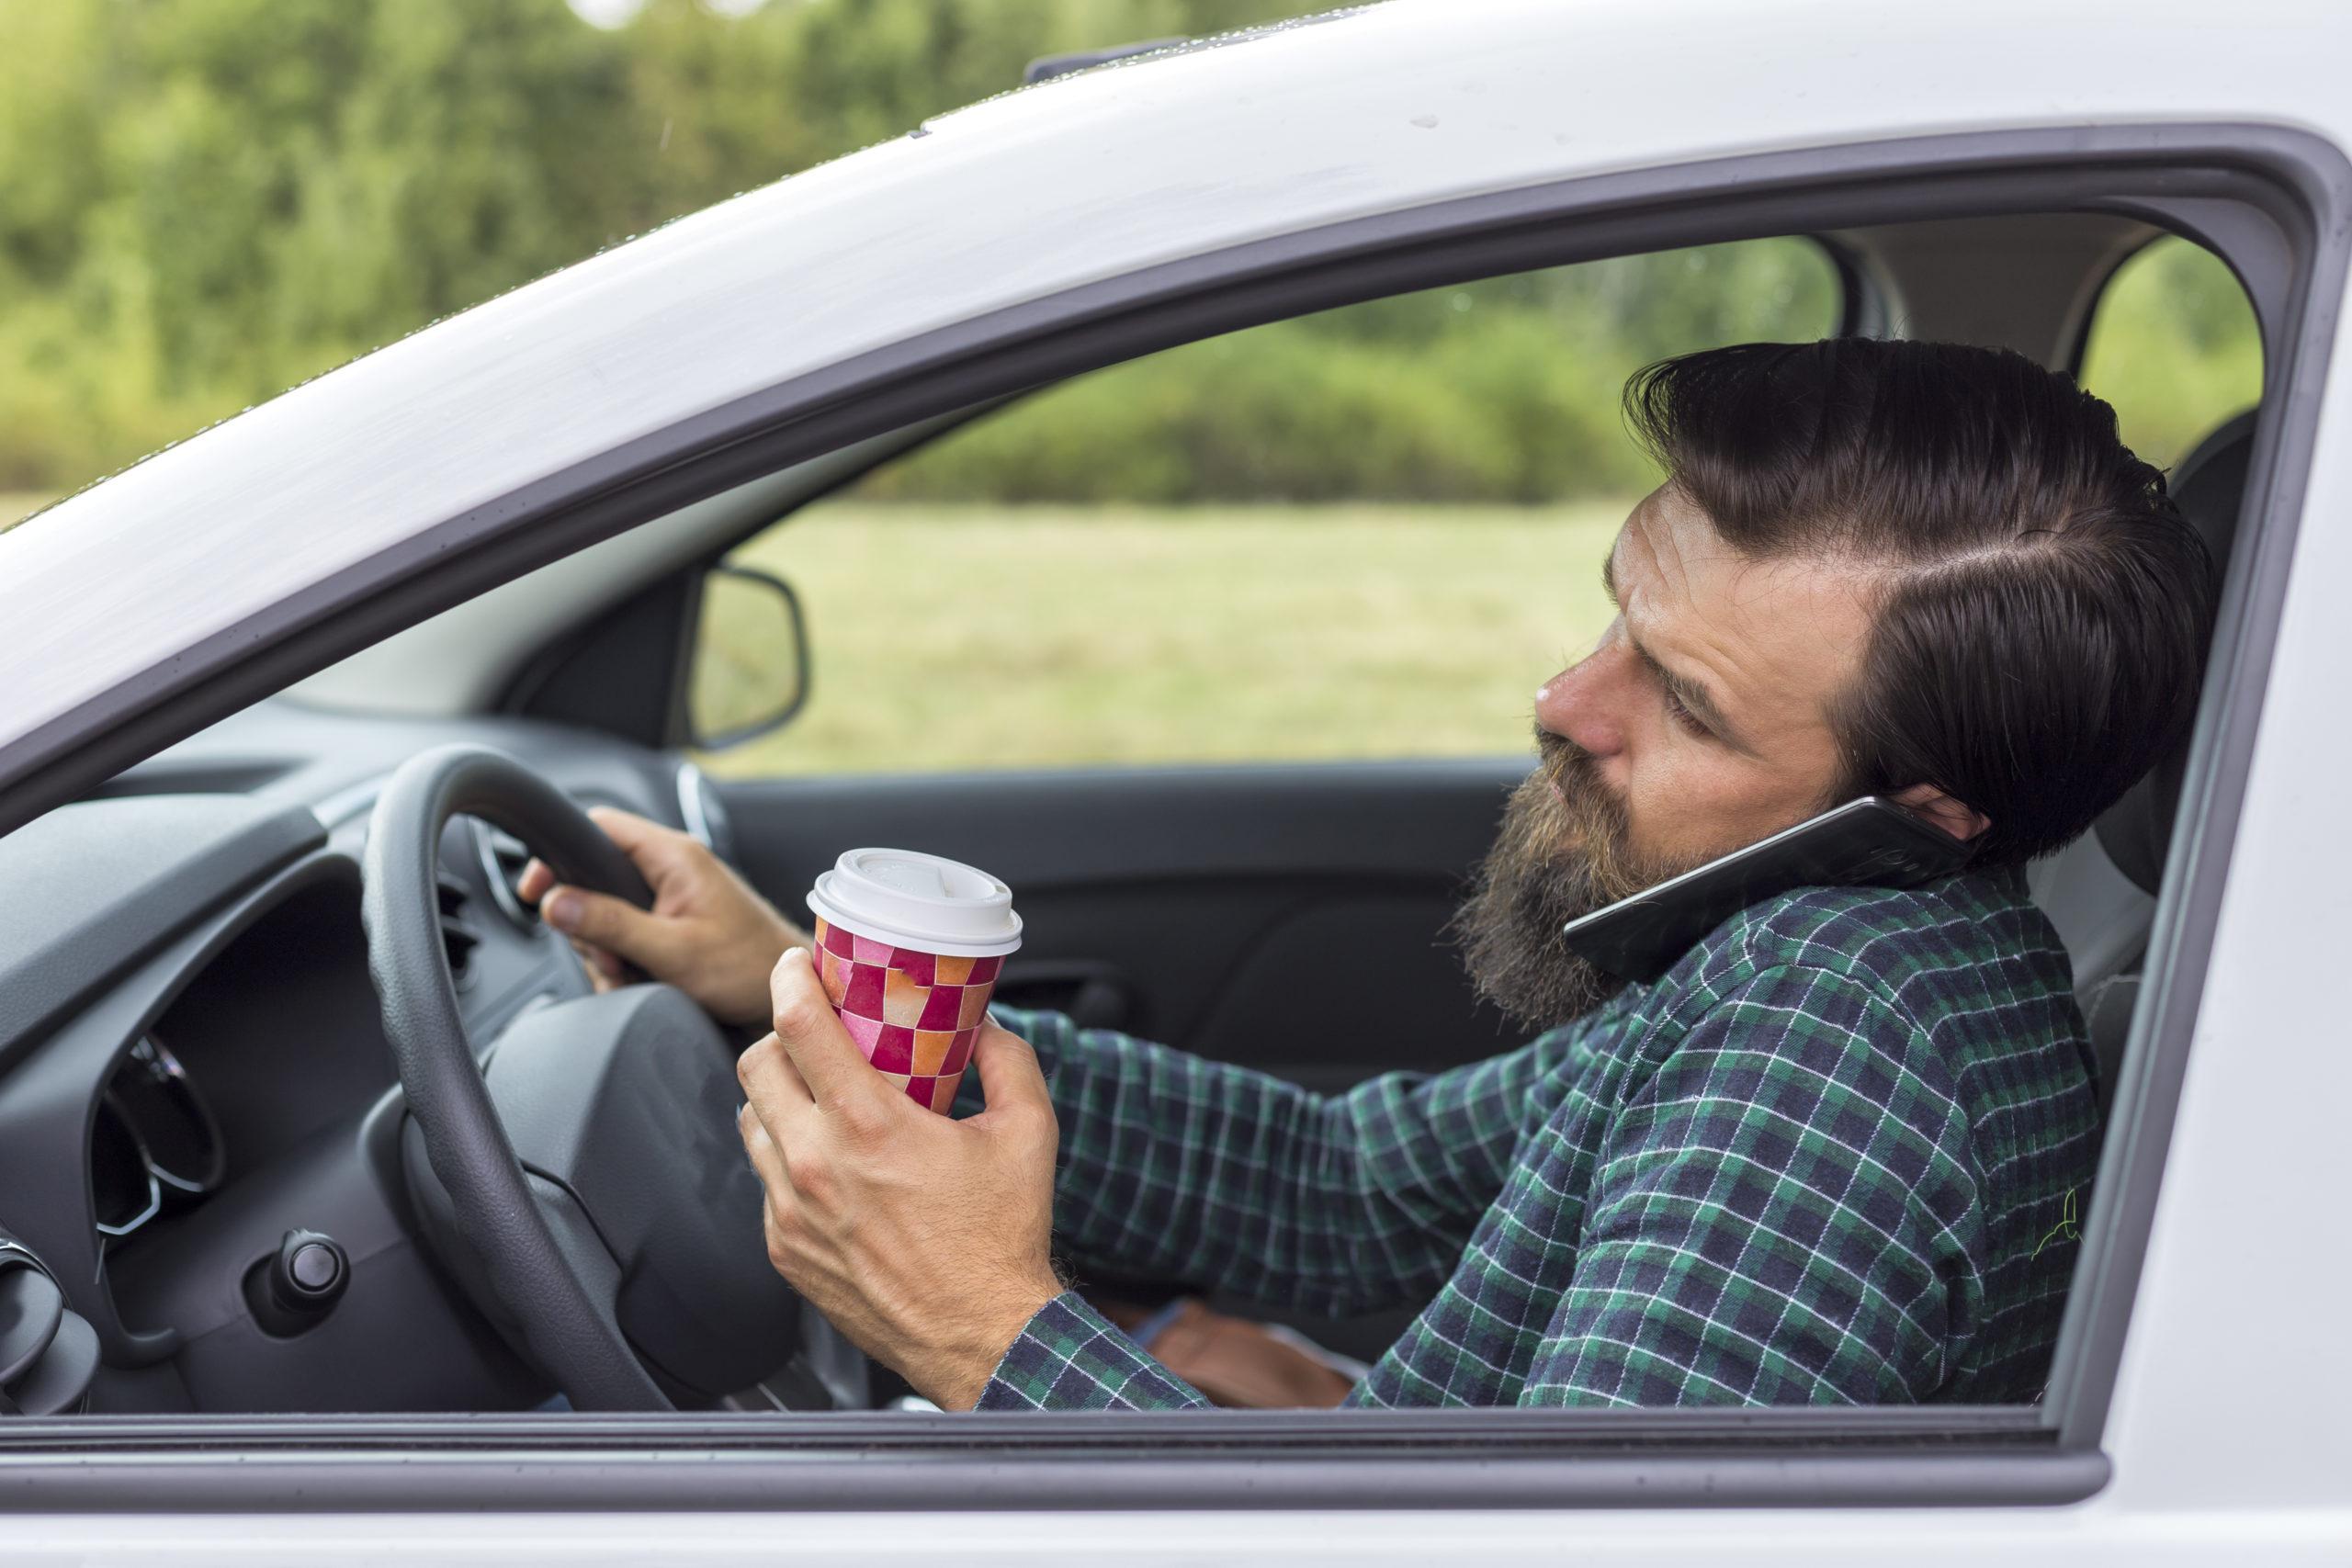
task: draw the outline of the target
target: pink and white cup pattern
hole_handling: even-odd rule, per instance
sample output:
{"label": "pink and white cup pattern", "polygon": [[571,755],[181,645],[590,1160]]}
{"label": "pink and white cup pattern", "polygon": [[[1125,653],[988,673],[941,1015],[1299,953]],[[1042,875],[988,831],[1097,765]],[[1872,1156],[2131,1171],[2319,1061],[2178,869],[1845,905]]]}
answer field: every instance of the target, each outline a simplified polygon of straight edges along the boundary
{"label": "pink and white cup pattern", "polygon": [[1020,922],[1004,885],[974,867],[914,852],[869,849],[846,852],[809,894],[818,974],[837,1015],[869,1063],[906,1096],[942,1114],[948,1111],[972,1055],[1005,955],[1019,945]]}

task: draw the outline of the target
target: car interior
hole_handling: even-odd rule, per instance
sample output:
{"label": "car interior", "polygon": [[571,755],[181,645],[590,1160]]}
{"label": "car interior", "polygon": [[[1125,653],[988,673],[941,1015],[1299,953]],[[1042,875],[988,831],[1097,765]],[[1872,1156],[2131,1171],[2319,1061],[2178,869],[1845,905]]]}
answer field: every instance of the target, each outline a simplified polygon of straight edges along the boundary
{"label": "car interior", "polygon": [[[991,408],[897,431],[704,500],[480,595],[175,745],[0,840],[0,1414],[515,1411],[547,1408],[558,1391],[452,1225],[408,1117],[370,967],[367,840],[388,780],[408,758],[452,742],[494,748],[579,805],[615,804],[694,833],[796,919],[803,891],[845,846],[906,845],[987,867],[1015,888],[1027,935],[997,995],[1337,1091],[1381,1071],[1440,1071],[1518,1043],[1438,938],[1528,756],[720,778],[688,707],[700,616],[712,575],[742,541]],[[1818,233],[1846,282],[1846,331],[1996,344],[2074,369],[2109,280],[2162,231],[2122,216],[2054,212]],[[2120,1075],[2181,784],[2179,757],[2144,780],[2082,840],[2032,868],[2030,886],[2071,953],[2104,1107]],[[476,816],[456,815],[439,834],[424,899],[477,1055],[591,989],[577,957],[514,893],[533,845]],[[749,1357],[700,1357],[670,1292],[628,1289],[635,1259],[623,1256],[620,1325],[671,1403],[683,1410],[882,1409],[906,1392],[805,1309]],[[2170,476],[2182,507],[2226,564],[2248,471],[2256,412],[2230,408]],[[1341,1356],[1375,1357],[1403,1317],[1290,1322]],[[1305,969],[1353,977],[1308,996],[1289,980]],[[1109,1281],[1148,1296],[1188,1281]]]}

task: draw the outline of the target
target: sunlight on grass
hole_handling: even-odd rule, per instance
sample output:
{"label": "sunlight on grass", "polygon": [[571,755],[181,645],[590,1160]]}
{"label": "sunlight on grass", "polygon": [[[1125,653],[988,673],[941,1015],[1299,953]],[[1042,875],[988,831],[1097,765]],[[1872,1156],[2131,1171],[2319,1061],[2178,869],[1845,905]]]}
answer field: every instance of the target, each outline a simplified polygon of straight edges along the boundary
{"label": "sunlight on grass", "polygon": [[807,709],[786,729],[708,760],[734,775],[1118,762],[1494,754],[1528,750],[1533,689],[1600,633],[1610,615],[1597,580],[1600,558],[1629,502],[1543,509],[1340,506],[1147,510],[837,504],[815,509],[749,543],[732,558],[787,578],[801,592],[810,625],[814,691]]}

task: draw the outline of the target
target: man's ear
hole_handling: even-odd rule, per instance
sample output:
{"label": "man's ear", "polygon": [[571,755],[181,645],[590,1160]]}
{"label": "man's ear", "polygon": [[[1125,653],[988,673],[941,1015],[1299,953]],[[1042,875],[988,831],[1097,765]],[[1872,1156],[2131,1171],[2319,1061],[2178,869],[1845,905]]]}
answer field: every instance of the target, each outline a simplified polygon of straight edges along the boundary
{"label": "man's ear", "polygon": [[1963,842],[1976,838],[1991,826],[1990,818],[1932,784],[1919,784],[1887,797]]}

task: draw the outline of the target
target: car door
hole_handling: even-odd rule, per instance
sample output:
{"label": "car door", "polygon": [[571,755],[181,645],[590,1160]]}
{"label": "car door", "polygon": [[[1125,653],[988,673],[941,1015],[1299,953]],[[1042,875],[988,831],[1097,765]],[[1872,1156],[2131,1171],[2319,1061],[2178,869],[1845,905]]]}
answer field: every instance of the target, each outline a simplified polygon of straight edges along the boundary
{"label": "car door", "polygon": [[[621,253],[604,278],[672,252],[756,253],[759,301],[778,297],[777,255],[860,254],[874,295],[918,252],[926,308],[961,279],[1001,277],[1002,336],[1108,319],[1091,286],[1133,264],[1097,246],[1057,274],[984,265],[1039,248],[1041,222],[983,252],[952,228],[1040,190],[1115,220],[1130,188],[1182,236],[1181,263],[1228,243],[1238,254],[1149,279],[1166,296],[1280,272],[1253,243],[1316,220],[1382,220],[1300,247],[1334,299],[1370,291],[1354,259],[1476,242],[1442,266],[1490,270],[1532,213],[1589,248],[1916,217],[2084,205],[2164,216],[2241,256],[2278,350],[2280,421],[2263,445],[2239,579],[2158,923],[2162,981],[2089,1215],[2086,1269],[2049,1396],[2032,1407],[1748,1412],[1490,1410],[1370,1416],[773,1418],[742,1415],[664,1427],[575,1420],[161,1427],[106,1436],[33,1430],[10,1499],[57,1515],[18,1534],[36,1551],[211,1550],[221,1562],[390,1540],[390,1511],[433,1510],[404,1531],[416,1553],[501,1550],[835,1556],[967,1550],[993,1517],[1023,1528],[1037,1557],[1472,1556],[1722,1561],[1725,1546],[1781,1560],[2049,1560],[2103,1548],[2114,1561],[2256,1542],[2316,1555],[2341,1544],[2341,1437],[2315,1414],[2344,1382],[2327,1335],[2302,1331],[2290,1380],[2214,1329],[2246,1314],[2250,1278],[2275,1329],[2304,1331],[2340,1296],[2341,1250],[2311,1244],[2343,1066],[2296,976],[2324,974],[2342,928],[2286,894],[2311,860],[2308,801],[2324,763],[2344,625],[2315,606],[2346,565],[2341,531],[2293,536],[2308,469],[2314,517],[2342,491],[2346,418],[2320,397],[2344,288],[2344,159],[2310,131],[2175,116],[2185,102],[2344,134],[2323,51],[2201,51],[2185,30],[2037,11],[2033,51],[1992,21],[1842,6],[1806,28],[1726,32],[1680,113],[1657,115],[1656,84],[1690,78],[1690,36],[1643,11],[1384,7],[1342,28],[1303,29],[1172,116],[1134,111],[1040,127],[1017,99],[956,129],[1015,128],[998,169],[946,134],[899,145],[813,189],[845,208],[852,175],[935,156],[874,228],[927,243],[870,246],[721,244],[714,225],[684,226]],[[424,542],[335,577],[345,559],[289,559],[270,581],[198,573],[169,554],[121,564],[118,638],[38,689],[0,756],[0,809],[22,812],[101,776],[115,759],[341,650],[667,503],[616,480],[676,469],[679,493],[720,483],[722,443],[793,418],[807,446],[886,415],[817,376],[844,363],[890,392],[911,357],[852,361],[879,338],[843,288],[821,314],[839,334],[789,356],[732,309],[698,318],[673,276],[642,331],[557,376],[501,338],[498,396],[452,401],[432,358],[560,303],[550,290],[322,380],[266,419],[243,418],[51,515],[10,594],[10,651],[40,657],[82,624],[38,611],[68,578],[62,526],[166,527],[248,501],[255,550],[318,530],[322,499],[366,501],[352,544]],[[368,390],[398,369],[431,385],[434,414],[392,443]],[[2273,1055],[2199,1048],[2186,1093],[2182,1076],[2209,972],[2232,1038]],[[218,623],[160,632],[134,612],[232,587]],[[528,419],[579,443],[525,468],[490,439]],[[1007,350],[955,396],[997,396],[1035,367]],[[348,453],[390,446],[400,482],[360,492]],[[608,370],[693,363],[695,398]],[[580,395],[609,381],[610,401],[546,418],[533,388]],[[718,384],[695,350],[757,364],[760,381]],[[1228,216],[1212,231],[1176,198],[1210,187]],[[1555,61],[1599,58],[1582,94],[1561,93]],[[1107,332],[1060,355],[1107,361],[1132,342]],[[1151,84],[1214,66],[1194,55],[1133,72]],[[1926,60],[1950,96],[1921,116],[1916,70]],[[2278,704],[2263,711],[2271,646],[2281,624]],[[1339,36],[1314,73],[1295,69],[1320,31]],[[1258,223],[1242,201],[1272,190],[1284,212]],[[1390,189],[1356,172],[1375,163],[1400,171]],[[751,396],[813,366],[772,401]],[[2248,773],[2257,717],[2266,765]]]}
{"label": "car door", "polygon": [[1337,1089],[1385,1069],[1438,1069],[1495,1053],[1513,1036],[1507,1020],[1476,1000],[1441,932],[1526,764],[1510,758],[1220,768],[1096,769],[741,780],[719,785],[744,871],[757,886],[805,922],[801,896],[843,848],[873,844],[922,849],[983,867],[1012,886],[1024,925],[1023,947],[998,983],[1001,1003],[1064,1010],[1084,1025],[1111,1028],[1258,1067],[1316,1089]]}

